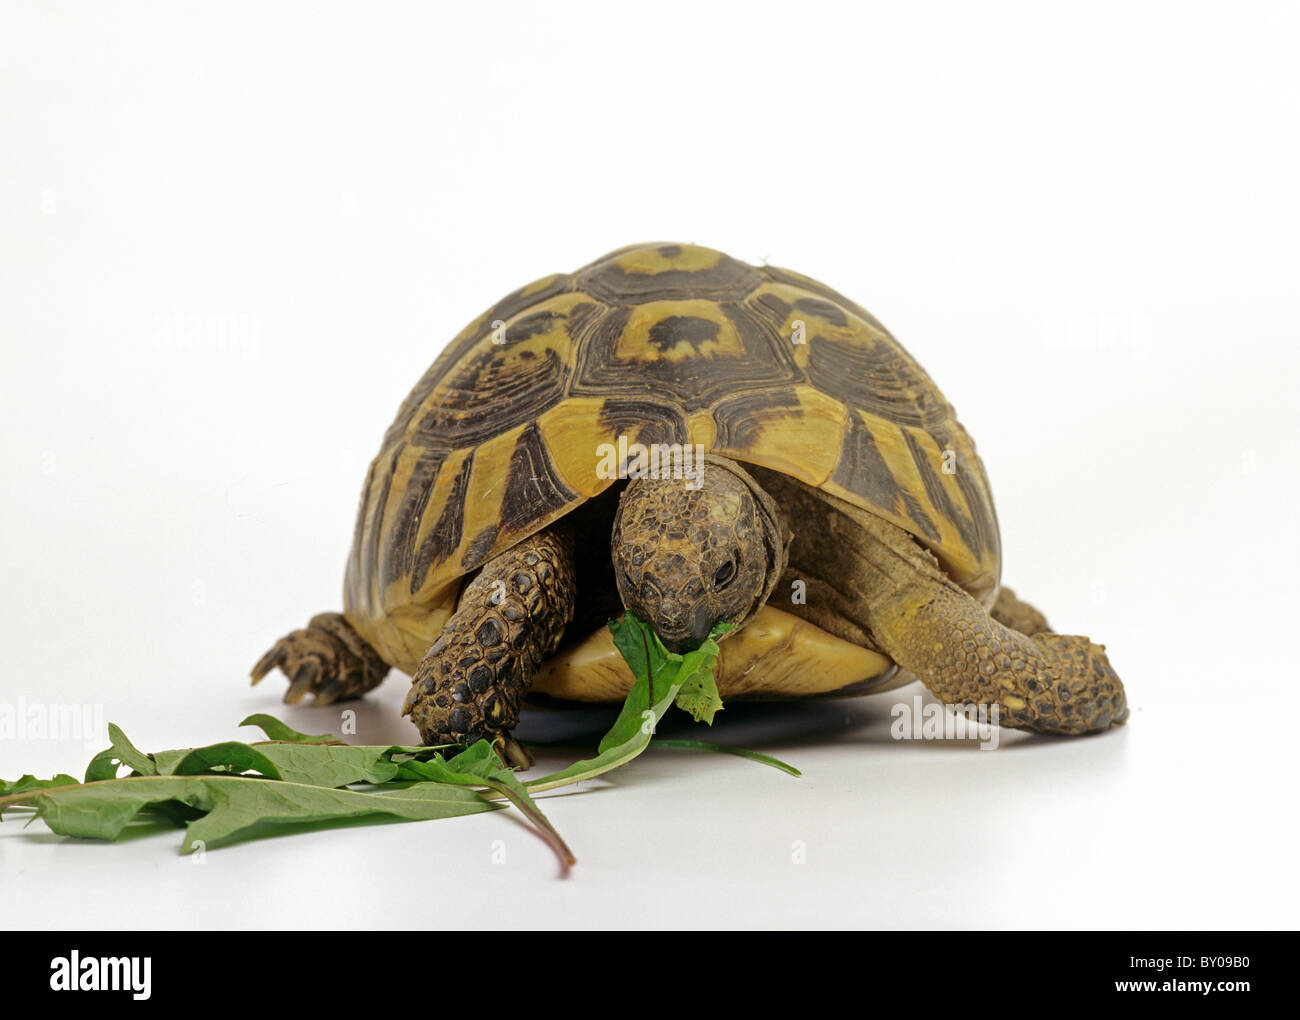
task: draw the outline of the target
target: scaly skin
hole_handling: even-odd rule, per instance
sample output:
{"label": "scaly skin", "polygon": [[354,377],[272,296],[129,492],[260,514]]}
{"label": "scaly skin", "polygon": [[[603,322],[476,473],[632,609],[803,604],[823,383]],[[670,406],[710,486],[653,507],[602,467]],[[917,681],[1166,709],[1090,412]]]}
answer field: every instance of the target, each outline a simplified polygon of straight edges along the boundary
{"label": "scaly skin", "polygon": [[572,533],[561,525],[538,533],[485,564],[478,576],[464,588],[456,609],[421,662],[407,696],[403,712],[411,717],[425,743],[465,745],[484,737],[502,747],[505,757],[517,763],[528,763],[527,754],[510,737],[509,730],[517,724],[521,706],[537,666],[556,649],[573,613],[576,592]]}
{"label": "scaly skin", "polygon": [[1001,725],[1059,734],[1081,734],[1105,729],[1126,719],[1127,709],[1124,689],[1101,647],[1082,636],[1041,633],[1032,638],[1001,625],[967,594],[944,587],[912,586],[878,603],[873,614],[880,628],[875,633],[889,655],[920,678],[939,698],[950,704],[999,704]]}
{"label": "scaly skin", "polygon": [[611,539],[616,582],[623,605],[651,624],[666,647],[680,653],[697,647],[720,621],[742,626],[764,605],[785,567],[789,534],[780,511],[755,480],[736,463],[717,457],[708,457],[697,489],[690,488],[677,478],[631,480],[621,495]]}
{"label": "scaly skin", "polygon": [[306,628],[294,631],[279,640],[250,671],[254,685],[278,666],[290,680],[290,685],[284,696],[284,703],[298,703],[308,692],[313,693],[317,704],[325,705],[361,696],[378,685],[388,673],[390,667],[368,643],[338,613],[325,613],[313,617]]}
{"label": "scaly skin", "polygon": [[808,579],[810,596],[817,595],[831,618],[848,620],[893,660],[926,684],[934,694],[949,704],[998,704],[1001,725],[1059,734],[1082,734],[1122,722],[1128,714],[1124,689],[1101,647],[1085,637],[1051,634],[1041,613],[1004,589],[991,614],[978,601],[952,581],[935,558],[903,530],[862,509],[779,474],[766,471],[759,476],[794,524],[796,533],[789,565],[795,576]]}
{"label": "scaly skin", "polygon": [[[1123,685],[1109,663],[1103,647],[1082,636],[1042,632],[1030,636],[1005,626],[944,575],[937,562],[903,531],[877,519],[852,550],[861,555],[863,590],[872,633],[886,654],[925,683],[935,695],[950,704],[999,704],[999,725],[1057,734],[1076,735],[1105,729],[1126,719],[1128,711]],[[1015,605],[1004,605],[1009,617],[1035,626],[1046,621],[1030,607],[1014,599]]]}

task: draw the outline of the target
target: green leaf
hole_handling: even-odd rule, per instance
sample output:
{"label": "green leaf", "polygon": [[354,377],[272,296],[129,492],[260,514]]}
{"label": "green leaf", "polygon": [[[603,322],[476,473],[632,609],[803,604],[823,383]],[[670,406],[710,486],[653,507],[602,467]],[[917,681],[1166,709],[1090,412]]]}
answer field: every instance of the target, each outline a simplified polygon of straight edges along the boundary
{"label": "green leaf", "polygon": [[155,775],[158,771],[154,758],[136,749],[117,725],[110,723],[108,728],[111,744],[110,748],[100,752],[93,757],[87,768],[84,781],[88,783],[117,778],[119,764],[126,766],[136,775]]}
{"label": "green leaf", "polygon": [[115,839],[142,810],[167,805],[183,805],[203,815],[189,822],[183,852],[228,841],[272,827],[381,815],[402,820],[425,820],[477,813],[497,807],[470,789],[434,783],[418,783],[404,789],[373,793],[335,789],[250,777],[208,774],[204,775],[135,776],[50,791],[34,791],[0,799],[0,809],[21,798],[32,805],[53,832],[66,836]]}
{"label": "green leaf", "polygon": [[[707,651],[705,656],[684,680],[676,702],[677,706],[691,715],[696,722],[703,721],[711,725],[715,714],[724,707],[718,691],[714,674],[717,654],[716,646],[710,655]],[[734,624],[722,623],[715,627],[711,637],[716,638],[734,629]]]}
{"label": "green leaf", "polygon": [[129,740],[118,726],[110,722],[108,729],[111,745],[109,749],[92,759],[92,764],[110,754],[112,759],[128,767],[140,776],[157,775],[157,769],[152,757],[138,750]]}
{"label": "green leaf", "polygon": [[[645,725],[654,704],[661,700],[663,692],[671,682],[670,675],[665,675],[664,668],[668,661],[668,653],[650,627],[641,621],[629,609],[621,621],[612,621],[608,624],[615,645],[637,678],[614,724],[598,745],[598,753],[626,743]],[[656,724],[661,716],[656,716],[653,720]]]}
{"label": "green leaf", "polygon": [[119,762],[116,751],[110,748],[96,754],[88,764],[83,782],[88,783],[109,780],[116,778],[118,773]]}
{"label": "green leaf", "polygon": [[795,767],[779,759],[755,751],[707,742],[690,740],[656,738],[652,742],[652,747],[657,748],[700,750],[737,756],[772,767],[799,778],[803,774]]}
{"label": "green leaf", "polygon": [[257,748],[274,762],[285,780],[326,787],[339,787],[358,783],[381,784],[396,778],[399,767],[389,758],[394,749],[379,746],[347,745],[263,744]]}
{"label": "green leaf", "polygon": [[669,652],[661,643],[651,627],[628,610],[622,620],[609,623],[614,642],[632,670],[636,679],[614,724],[600,743],[597,757],[576,763],[566,769],[526,784],[530,791],[537,792],[585,780],[623,765],[644,751],[662,717],[677,699],[684,685],[699,681],[702,675],[708,675],[708,684],[713,684],[712,673],[719,651],[715,637],[729,629],[731,625],[720,624],[699,648],[683,655]]}
{"label": "green leaf", "polygon": [[[587,779],[623,765],[645,751],[659,722],[674,703],[709,722],[721,705],[713,675],[718,654],[717,635],[730,628],[719,626],[697,650],[681,655],[667,651],[648,625],[630,613],[610,626],[615,643],[633,670],[636,679],[614,726],[600,743],[597,756],[531,783],[522,783],[484,740],[444,760],[437,747],[349,745],[329,735],[302,735],[268,714],[249,716],[242,725],[259,725],[270,740],[253,744],[234,741],[144,755],[112,724],[109,728],[112,746],[90,760],[84,785],[64,774],[45,781],[27,775],[12,783],[0,783],[0,808],[32,807],[56,834],[113,839],[144,811],[187,827],[186,851],[297,825],[351,819],[391,818],[413,820],[471,814],[499,807],[488,797],[501,797],[513,803],[535,826],[568,867],[575,859],[531,794]],[[689,746],[738,754],[797,774],[796,770],[764,755],[681,740],[662,746]],[[362,783],[381,788],[362,791],[347,788]],[[130,768],[132,775],[118,779],[119,766]]]}
{"label": "green leaf", "polygon": [[30,774],[26,774],[11,782],[0,780],[0,797],[19,794],[55,787],[78,785],[78,781],[74,777],[63,774],[56,775],[50,779],[41,780]]}
{"label": "green leaf", "polygon": [[675,702],[677,706],[691,715],[696,722],[703,721],[712,725],[714,715],[724,707],[718,692],[715,679],[711,668],[699,668],[682,685]]}
{"label": "green leaf", "polygon": [[468,815],[493,810],[499,807],[472,791],[439,784],[421,783],[402,789],[368,793],[343,789],[329,789],[282,782],[272,783],[246,779],[228,779],[212,777],[205,782],[218,785],[233,783],[256,785],[263,788],[258,796],[247,795],[237,800],[224,800],[200,820],[189,825],[186,837],[186,853],[198,839],[209,845],[231,839],[262,825],[287,825],[379,815],[402,820],[430,820]]}
{"label": "green leaf", "polygon": [[176,763],[171,773],[177,775],[197,775],[214,772],[223,772],[237,775],[248,772],[256,772],[269,779],[283,779],[278,768],[264,753],[246,744],[238,742],[226,742],[191,750]]}
{"label": "green leaf", "polygon": [[339,738],[331,734],[317,735],[306,735],[294,730],[283,722],[268,714],[258,713],[246,717],[238,726],[258,726],[270,740],[297,743],[344,743]]}
{"label": "green leaf", "polygon": [[[236,773],[255,770],[266,776],[296,783],[333,788],[359,783],[381,784],[395,778],[399,768],[390,758],[400,748],[378,745],[315,744],[267,742],[254,745],[227,742],[204,748],[163,751],[153,755],[160,774],[186,774],[187,769],[192,772],[218,770]],[[196,767],[200,761],[207,762],[206,768]]]}
{"label": "green leaf", "polygon": [[439,755],[428,761],[407,761],[400,764],[401,775],[460,786],[487,786],[514,804],[532,823],[558,856],[565,870],[577,862],[574,855],[547,817],[531,798],[528,789],[498,757],[491,744],[485,740],[479,740],[446,762]]}
{"label": "green leaf", "polygon": [[[634,759],[648,746],[655,726],[672,705],[679,689],[679,684],[670,684],[663,697],[648,708],[649,715],[642,725],[636,727],[622,742],[605,748],[594,758],[580,761],[560,771],[525,784],[531,794],[568,785],[586,780],[617,768]],[[649,679],[637,679],[637,686],[649,686]]]}
{"label": "green leaf", "polygon": [[662,716],[651,717],[653,705],[657,704],[670,686],[693,685],[702,690],[711,687],[716,698],[716,686],[711,675],[719,652],[715,637],[731,628],[728,624],[719,625],[700,647],[683,655],[670,652],[662,645],[652,627],[627,610],[622,620],[609,623],[614,643],[637,678],[614,725],[598,746],[599,753],[624,744],[647,725],[656,725]]}
{"label": "green leaf", "polygon": [[662,670],[664,665],[672,654],[663,645],[651,626],[637,617],[631,610],[627,610],[621,620],[610,621],[608,625],[614,644],[637,677],[648,676],[653,679]]}

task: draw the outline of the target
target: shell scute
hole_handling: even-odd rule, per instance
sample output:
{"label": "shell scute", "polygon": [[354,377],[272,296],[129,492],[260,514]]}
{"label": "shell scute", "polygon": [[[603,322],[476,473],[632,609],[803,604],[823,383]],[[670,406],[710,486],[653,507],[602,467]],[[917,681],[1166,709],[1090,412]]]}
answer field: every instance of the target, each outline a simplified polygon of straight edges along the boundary
{"label": "shell scute", "polygon": [[450,612],[465,574],[613,484],[596,470],[603,443],[697,443],[714,452],[784,473],[882,516],[912,533],[933,551],[958,583],[988,602],[996,592],[1000,562],[997,524],[987,480],[973,443],[933,381],[872,315],[823,284],[788,270],[751,266],[709,248],[657,243],[621,249],[572,274],[552,274],[506,296],[452,340],[404,401],[366,480],[344,587],[348,620],[400,669],[412,668]]}

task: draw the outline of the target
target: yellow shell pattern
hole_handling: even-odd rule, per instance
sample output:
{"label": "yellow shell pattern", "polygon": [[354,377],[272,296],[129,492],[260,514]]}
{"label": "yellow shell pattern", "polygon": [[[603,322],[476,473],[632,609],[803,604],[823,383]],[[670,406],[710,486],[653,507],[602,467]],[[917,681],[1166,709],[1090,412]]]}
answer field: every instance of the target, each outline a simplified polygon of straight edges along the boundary
{"label": "yellow shell pattern", "polygon": [[463,579],[488,559],[551,523],[614,483],[598,469],[602,443],[683,443],[782,472],[879,515],[915,535],[967,591],[989,605],[996,594],[1001,563],[998,527],[985,472],[970,438],[929,376],[867,311],[821,284],[784,269],[751,266],[709,248],[658,244],[621,249],[576,272],[546,277],[507,296],[455,337],[404,401],[365,480],[345,582],[345,615],[390,664],[411,673],[454,607]]}

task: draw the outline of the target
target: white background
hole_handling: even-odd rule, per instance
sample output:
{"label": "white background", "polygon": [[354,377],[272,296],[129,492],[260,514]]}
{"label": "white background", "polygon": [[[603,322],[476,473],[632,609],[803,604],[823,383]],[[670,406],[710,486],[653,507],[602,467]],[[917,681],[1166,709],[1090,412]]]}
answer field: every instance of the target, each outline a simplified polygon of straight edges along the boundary
{"label": "white background", "polygon": [[[1276,926],[1294,923],[1297,476],[1294,388],[1300,366],[1297,15],[1291,4],[673,4],[4,4],[0,24],[0,626],[0,694],[7,705],[94,703],[146,750],[231,739],[245,713],[280,710],[281,679],[249,689],[246,670],[274,637],[336,607],[360,482],[399,401],[449,337],[509,289],[635,241],[693,241],[816,276],[871,308],[938,380],[980,445],[999,502],[1007,580],[1065,630],[1104,641],[1131,695],[1131,724],[1099,738],[1071,741],[1005,735],[999,751],[889,739],[892,697],[724,712],[713,738],[779,753],[805,770],[800,781],[737,759],[663,751],[545,807],[581,860],[564,882],[546,848],[504,813],[431,823],[328,830],[216,849],[194,864],[174,829],[110,845],[64,840],[13,815],[0,828],[0,924],[38,927],[221,926]],[[0,740],[0,776],[82,770],[92,750],[76,739]],[[412,741],[397,675],[359,707],[359,742]],[[609,717],[540,715],[523,736],[596,735]],[[308,732],[338,726],[338,709],[295,708],[282,715]]]}

